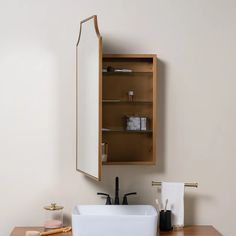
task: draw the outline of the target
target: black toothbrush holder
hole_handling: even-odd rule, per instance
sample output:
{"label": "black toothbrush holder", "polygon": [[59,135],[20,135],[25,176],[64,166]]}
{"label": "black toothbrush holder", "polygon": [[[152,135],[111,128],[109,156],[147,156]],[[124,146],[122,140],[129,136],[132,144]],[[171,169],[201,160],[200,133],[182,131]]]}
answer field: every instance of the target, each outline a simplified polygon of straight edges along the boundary
{"label": "black toothbrush holder", "polygon": [[171,210],[161,210],[160,213],[160,221],[159,228],[160,226],[160,231],[171,231],[173,229],[171,221]]}

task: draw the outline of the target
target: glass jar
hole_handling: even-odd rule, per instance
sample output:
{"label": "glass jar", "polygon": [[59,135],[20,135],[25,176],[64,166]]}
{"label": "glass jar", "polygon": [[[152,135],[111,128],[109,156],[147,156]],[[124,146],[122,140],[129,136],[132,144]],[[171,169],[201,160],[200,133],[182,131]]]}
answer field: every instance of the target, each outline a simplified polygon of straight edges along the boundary
{"label": "glass jar", "polygon": [[45,213],[45,218],[44,225],[45,229],[52,229],[59,228],[63,226],[63,206],[57,206],[56,203],[51,203],[51,205],[49,206],[45,206],[44,209],[46,210]]}

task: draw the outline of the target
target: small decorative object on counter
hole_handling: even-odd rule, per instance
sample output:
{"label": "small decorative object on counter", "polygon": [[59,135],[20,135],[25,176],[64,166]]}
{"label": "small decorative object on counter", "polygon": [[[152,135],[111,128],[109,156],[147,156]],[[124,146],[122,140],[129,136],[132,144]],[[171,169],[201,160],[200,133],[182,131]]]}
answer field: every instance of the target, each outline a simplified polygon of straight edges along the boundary
{"label": "small decorative object on counter", "polygon": [[135,91],[132,90],[128,91],[128,100],[131,102],[135,101],[134,100],[134,92]]}
{"label": "small decorative object on counter", "polygon": [[102,162],[107,162],[108,148],[108,144],[106,143],[102,143]]}
{"label": "small decorative object on counter", "polygon": [[44,227],[47,229],[52,229],[59,228],[63,226],[63,206],[57,206],[56,203],[51,203],[51,205],[49,206],[45,206],[44,209],[46,210],[45,214],[45,218]]}
{"label": "small decorative object on counter", "polygon": [[173,229],[171,221],[171,210],[161,210],[160,213],[160,230],[163,231],[169,231]]}
{"label": "small decorative object on counter", "polygon": [[62,233],[66,233],[71,231],[73,229],[70,227],[66,227],[62,228],[54,229],[44,232],[34,231],[30,230],[32,231],[26,231],[26,232],[25,236],[43,236],[55,234]]}

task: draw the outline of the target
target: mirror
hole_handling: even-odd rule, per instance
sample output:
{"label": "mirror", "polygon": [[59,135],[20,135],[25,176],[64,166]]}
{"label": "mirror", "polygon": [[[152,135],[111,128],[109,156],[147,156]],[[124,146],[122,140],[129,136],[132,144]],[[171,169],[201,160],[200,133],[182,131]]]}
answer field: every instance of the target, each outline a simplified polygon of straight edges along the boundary
{"label": "mirror", "polygon": [[76,47],[76,169],[81,172],[99,181],[101,177],[101,137],[102,121],[101,117],[102,111],[102,56],[102,38],[100,35],[97,23],[97,18],[95,15],[84,20],[80,24],[80,31],[78,41]]}

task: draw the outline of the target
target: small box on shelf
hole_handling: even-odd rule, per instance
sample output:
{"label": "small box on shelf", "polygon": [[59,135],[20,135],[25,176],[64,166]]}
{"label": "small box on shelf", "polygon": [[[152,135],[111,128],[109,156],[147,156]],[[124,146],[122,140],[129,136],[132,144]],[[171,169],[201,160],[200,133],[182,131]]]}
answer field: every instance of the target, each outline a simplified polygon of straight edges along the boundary
{"label": "small box on shelf", "polygon": [[125,119],[126,123],[125,121],[126,130],[131,131],[139,131],[137,130],[143,131],[147,131],[148,129],[148,119],[149,121],[148,117],[136,116],[125,116]]}

